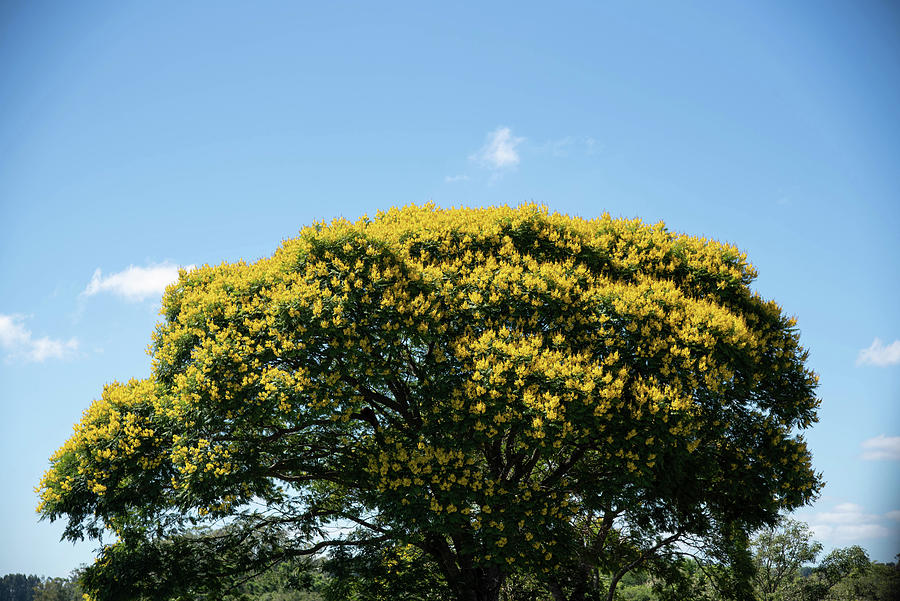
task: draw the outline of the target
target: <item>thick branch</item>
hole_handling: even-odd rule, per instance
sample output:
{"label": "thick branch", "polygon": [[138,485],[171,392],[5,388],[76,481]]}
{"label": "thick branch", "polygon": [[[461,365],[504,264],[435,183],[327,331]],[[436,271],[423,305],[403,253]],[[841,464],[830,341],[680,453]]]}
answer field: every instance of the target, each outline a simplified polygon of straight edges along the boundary
{"label": "thick branch", "polygon": [[575,449],[568,460],[561,462],[557,468],[542,480],[542,485],[547,486],[554,483],[567,473],[583,456],[587,450],[587,446],[582,446]]}
{"label": "thick branch", "polygon": [[607,601],[613,601],[617,584],[620,579],[628,572],[641,564],[659,549],[677,540],[683,533],[679,531],[650,548],[646,550],[635,560],[628,564],[615,574],[610,584]]}
{"label": "thick branch", "polygon": [[343,539],[321,541],[311,547],[304,549],[292,549],[285,554],[291,556],[307,556],[314,555],[323,549],[331,547],[350,546],[363,546],[380,543],[390,539],[390,535],[385,535],[373,538],[357,540]]}

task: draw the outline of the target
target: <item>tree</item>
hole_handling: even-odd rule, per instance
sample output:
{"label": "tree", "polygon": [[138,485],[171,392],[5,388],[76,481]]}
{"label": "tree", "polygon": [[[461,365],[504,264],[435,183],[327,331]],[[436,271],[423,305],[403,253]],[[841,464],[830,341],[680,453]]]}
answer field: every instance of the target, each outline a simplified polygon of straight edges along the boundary
{"label": "tree", "polygon": [[204,597],[288,558],[385,544],[412,545],[434,560],[458,601],[495,600],[509,573],[530,572],[565,599],[584,599],[597,571],[622,575],[666,551],[684,537],[701,539],[751,531],[811,499],[821,485],[802,437],[793,434],[816,421],[815,375],[807,369],[794,319],[749,289],[756,271],[734,246],[672,233],[636,220],[569,218],[537,207],[443,210],[430,206],[395,209],[353,223],[342,220],[305,228],[270,258],[185,271],[163,296],[162,315],[151,346],[154,367],[148,379],[109,384],[85,413],[73,436],[54,456],[40,487],[40,513],[48,519],[67,518],[66,538],[117,536],[85,573],[84,585],[98,599]]}
{"label": "tree", "polygon": [[31,601],[33,596],[35,587],[40,585],[41,580],[38,576],[21,574],[7,574],[0,578],[0,601]]}
{"label": "tree", "polygon": [[321,570],[320,562],[306,558],[295,561],[287,561],[241,585],[237,590],[235,596],[239,599],[251,601],[325,601],[322,591],[326,588],[328,580]]}
{"label": "tree", "polygon": [[67,578],[43,578],[35,575],[11,574],[4,575],[0,580],[0,601],[82,601],[82,595],[77,583],[77,573]]}
{"label": "tree", "polygon": [[789,518],[783,518],[777,525],[763,530],[753,539],[752,548],[756,565],[756,587],[761,601],[776,601],[800,599],[802,594],[801,566],[813,562],[823,546],[812,538],[812,534],[806,524]]}
{"label": "tree", "polygon": [[82,601],[82,594],[77,583],[77,576],[74,575],[68,578],[53,577],[44,579],[34,587],[34,594],[31,601]]}
{"label": "tree", "polygon": [[826,598],[836,585],[843,582],[845,587],[850,586],[870,569],[870,561],[866,551],[857,545],[845,548],[838,548],[829,553],[812,572],[810,576],[803,584],[805,601],[819,601]]}
{"label": "tree", "polygon": [[900,564],[890,563],[886,564],[875,561],[871,563],[867,569],[837,583],[829,592],[826,598],[829,601],[897,601],[900,597]]}

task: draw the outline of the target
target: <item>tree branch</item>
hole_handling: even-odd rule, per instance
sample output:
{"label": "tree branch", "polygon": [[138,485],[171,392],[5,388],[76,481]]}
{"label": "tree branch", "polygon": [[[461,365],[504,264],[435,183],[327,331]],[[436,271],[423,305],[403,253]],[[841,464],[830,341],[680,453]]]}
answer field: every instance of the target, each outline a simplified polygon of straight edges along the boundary
{"label": "tree branch", "polygon": [[661,548],[677,540],[683,533],[679,531],[650,548],[646,550],[635,560],[628,564],[618,572],[615,575],[611,581],[607,598],[607,601],[613,601],[615,595],[615,591],[618,581],[629,571],[642,563],[654,553]]}

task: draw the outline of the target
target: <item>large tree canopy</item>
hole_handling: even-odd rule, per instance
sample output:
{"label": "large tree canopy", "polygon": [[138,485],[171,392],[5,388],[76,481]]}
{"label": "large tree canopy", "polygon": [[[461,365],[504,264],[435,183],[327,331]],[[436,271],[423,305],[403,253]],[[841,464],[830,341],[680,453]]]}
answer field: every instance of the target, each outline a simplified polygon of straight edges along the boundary
{"label": "large tree canopy", "polygon": [[51,519],[67,517],[66,537],[76,538],[114,531],[119,540],[106,546],[84,580],[98,599],[187,594],[244,571],[260,569],[284,557],[341,546],[393,543],[416,546],[434,558],[459,600],[495,598],[506,574],[519,570],[538,573],[551,589],[578,598],[593,567],[614,575],[647,560],[679,539],[727,537],[775,521],[778,513],[807,503],[821,485],[799,431],[816,420],[815,375],[806,369],[794,321],[749,289],[756,272],[736,247],[678,234],[634,220],[570,218],[533,206],[443,210],[430,205],[389,210],[371,219],[314,224],[283,244],[270,259],[192,269],[167,289],[152,345],[153,369],[149,378],[110,384],[85,413],[72,438],[51,459],[51,467],[40,485],[40,512]]}

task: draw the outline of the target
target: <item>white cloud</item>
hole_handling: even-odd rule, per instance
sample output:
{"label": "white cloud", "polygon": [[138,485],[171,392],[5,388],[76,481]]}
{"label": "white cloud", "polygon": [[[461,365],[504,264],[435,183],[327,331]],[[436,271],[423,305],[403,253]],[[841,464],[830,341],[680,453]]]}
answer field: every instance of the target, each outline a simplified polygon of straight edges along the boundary
{"label": "white cloud", "polygon": [[893,520],[900,521],[900,510],[895,510],[888,512],[886,515],[887,518]]}
{"label": "white cloud", "polygon": [[817,538],[836,543],[850,543],[868,539],[889,537],[890,533],[889,529],[879,524],[867,524],[841,525],[835,526],[824,524],[812,524],[811,528]]}
{"label": "white cloud", "polygon": [[885,517],[890,517],[891,513],[883,516],[866,513],[862,506],[852,503],[843,503],[833,507],[831,511],[815,513],[808,522],[816,537],[835,544],[841,544],[875,538],[883,538],[891,535],[891,530],[883,524]]}
{"label": "white cloud", "polygon": [[498,170],[516,166],[521,161],[516,147],[523,142],[524,138],[513,136],[509,127],[500,127],[488,135],[484,146],[470,158],[492,169]]}
{"label": "white cloud", "polygon": [[900,364],[900,340],[896,340],[892,343],[886,346],[877,336],[870,347],[860,351],[856,363],[858,365],[868,364],[882,367],[896,364]]}
{"label": "white cloud", "polygon": [[862,458],[866,460],[900,460],[900,436],[887,436],[883,434],[862,442],[861,446],[864,450]]}
{"label": "white cloud", "polygon": [[817,520],[833,524],[859,524],[871,519],[874,517],[864,513],[861,506],[851,503],[844,503],[834,507],[832,512],[822,512],[817,514]]}
{"label": "white cloud", "polygon": [[69,356],[78,349],[78,339],[72,338],[67,341],[58,340],[45,337],[34,339],[30,330],[23,325],[24,318],[20,315],[8,315],[0,314],[0,345],[10,357],[21,357],[28,361],[41,362],[51,358],[61,359]]}
{"label": "white cloud", "polygon": [[30,332],[20,323],[22,319],[21,316],[0,314],[0,345],[4,348],[14,348],[27,344],[31,336]]}
{"label": "white cloud", "polygon": [[[101,269],[96,269],[89,284],[82,294],[86,296],[90,296],[103,292],[108,292],[119,296],[131,301],[140,301],[150,297],[159,297],[164,291],[166,286],[177,279],[179,266],[167,262],[144,267],[130,266],[122,271],[103,277]],[[195,266],[191,265],[185,269],[191,269]]]}

